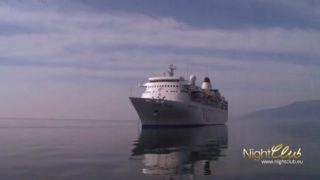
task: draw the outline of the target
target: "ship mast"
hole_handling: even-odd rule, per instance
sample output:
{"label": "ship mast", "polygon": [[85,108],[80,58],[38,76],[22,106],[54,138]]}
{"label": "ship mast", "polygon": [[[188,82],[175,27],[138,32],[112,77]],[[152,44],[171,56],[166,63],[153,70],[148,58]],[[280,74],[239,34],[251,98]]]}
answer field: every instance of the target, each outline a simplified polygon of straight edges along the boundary
{"label": "ship mast", "polygon": [[170,64],[169,67],[169,71],[168,72],[170,77],[173,77],[174,75],[174,70],[176,70],[176,66],[175,66],[172,64]]}

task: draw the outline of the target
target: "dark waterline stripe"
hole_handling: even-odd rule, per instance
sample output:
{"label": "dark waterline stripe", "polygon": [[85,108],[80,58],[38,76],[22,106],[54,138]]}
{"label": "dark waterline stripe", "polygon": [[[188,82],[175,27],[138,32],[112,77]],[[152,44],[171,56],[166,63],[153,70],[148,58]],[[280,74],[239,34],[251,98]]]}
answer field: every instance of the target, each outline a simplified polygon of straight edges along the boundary
{"label": "dark waterline stripe", "polygon": [[220,126],[225,124],[204,124],[206,125],[202,124],[183,124],[185,125],[177,124],[172,124],[170,125],[142,125],[143,128],[174,128],[187,127],[191,128],[194,127],[198,127],[213,126]]}

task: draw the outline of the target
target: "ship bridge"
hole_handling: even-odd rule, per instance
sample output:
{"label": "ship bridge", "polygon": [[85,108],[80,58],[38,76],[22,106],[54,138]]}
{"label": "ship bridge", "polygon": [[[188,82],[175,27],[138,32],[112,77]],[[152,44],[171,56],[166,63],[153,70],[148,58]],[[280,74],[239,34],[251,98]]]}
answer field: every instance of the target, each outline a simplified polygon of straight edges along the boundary
{"label": "ship bridge", "polygon": [[180,77],[174,76],[174,70],[176,70],[176,68],[174,65],[170,65],[169,67],[168,76],[163,75],[165,76],[152,77],[148,78],[148,81],[142,86],[146,88],[144,92],[142,93],[141,98],[145,98],[162,100],[181,101],[186,102],[190,100],[190,96],[189,96],[187,88],[188,84],[188,81],[183,78],[185,77]]}
{"label": "ship bridge", "polygon": [[184,78],[182,77],[178,78],[180,77],[150,77],[149,79],[148,77],[148,82],[152,83],[155,82],[175,82],[184,81]]}
{"label": "ship bridge", "polygon": [[159,99],[177,101],[185,101],[189,100],[189,94],[184,91],[182,92],[183,89],[185,84],[187,84],[187,81],[182,77],[170,77],[172,76],[167,77],[163,76],[164,77],[152,77],[148,78],[148,82],[147,82],[142,86],[146,87],[146,88],[142,95],[142,98],[146,98]]}

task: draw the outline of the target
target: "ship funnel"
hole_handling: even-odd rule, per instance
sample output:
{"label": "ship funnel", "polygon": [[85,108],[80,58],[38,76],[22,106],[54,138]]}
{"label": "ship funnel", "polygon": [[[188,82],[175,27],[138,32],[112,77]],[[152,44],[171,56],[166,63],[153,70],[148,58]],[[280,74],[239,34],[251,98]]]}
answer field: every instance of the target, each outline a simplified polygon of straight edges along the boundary
{"label": "ship funnel", "polygon": [[203,82],[201,88],[205,90],[211,90],[212,88],[210,80],[208,77],[205,77]]}
{"label": "ship funnel", "polygon": [[191,85],[195,85],[196,77],[195,75],[190,75],[190,83]]}

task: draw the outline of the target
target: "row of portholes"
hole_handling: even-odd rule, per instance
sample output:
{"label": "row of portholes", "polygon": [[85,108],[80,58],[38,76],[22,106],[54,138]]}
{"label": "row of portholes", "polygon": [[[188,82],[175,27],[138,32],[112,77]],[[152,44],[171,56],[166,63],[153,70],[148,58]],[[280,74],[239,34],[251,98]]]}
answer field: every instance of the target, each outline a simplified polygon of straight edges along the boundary
{"label": "row of portholes", "polygon": [[[178,91],[169,91],[172,93],[178,93]],[[166,92],[168,92],[167,90]]]}
{"label": "row of portholes", "polygon": [[153,88],[166,87],[177,87],[178,89],[179,85],[155,85],[153,86],[147,86],[147,88]]}
{"label": "row of portholes", "polygon": [[[146,94],[151,93],[155,93],[155,91],[150,92],[152,91],[146,91],[143,93],[148,93]],[[178,93],[178,91],[170,91],[170,93]],[[169,92],[167,89],[166,92]]]}

